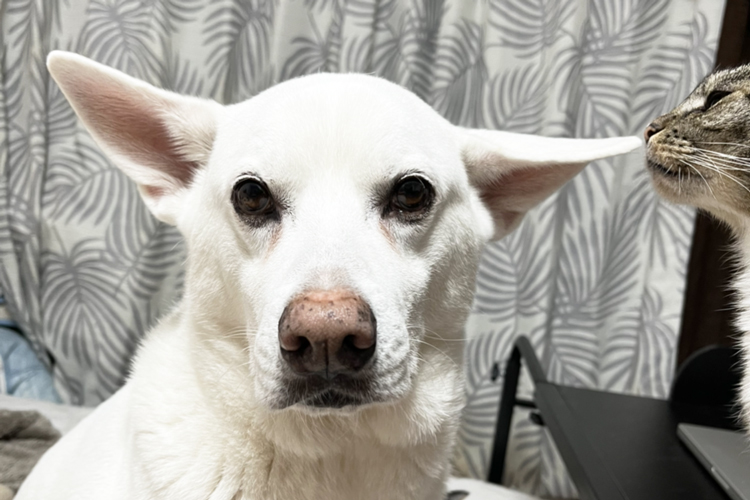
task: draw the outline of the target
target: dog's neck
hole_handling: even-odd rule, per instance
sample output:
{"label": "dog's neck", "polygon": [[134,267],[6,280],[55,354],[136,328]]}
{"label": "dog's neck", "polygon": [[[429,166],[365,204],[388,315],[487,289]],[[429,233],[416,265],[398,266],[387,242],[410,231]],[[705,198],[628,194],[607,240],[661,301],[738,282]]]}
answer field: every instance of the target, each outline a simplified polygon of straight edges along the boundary
{"label": "dog's neck", "polygon": [[[416,373],[411,395],[393,403],[374,405],[347,412],[311,413],[299,408],[272,411],[265,402],[257,400],[251,363],[247,325],[231,322],[231,318],[252,316],[252,311],[240,311],[243,306],[225,293],[227,285],[211,278],[223,270],[213,269],[209,258],[198,258],[194,248],[186,282],[199,287],[201,294],[189,289],[175,311],[150,333],[138,357],[134,395],[150,413],[133,417],[144,436],[180,434],[180,446],[172,450],[157,446],[144,446],[152,455],[148,462],[180,464],[151,478],[162,486],[151,489],[169,488],[170,481],[180,484],[179,475],[194,466],[193,461],[200,459],[203,467],[233,488],[244,490],[255,488],[256,494],[238,498],[308,498],[286,489],[289,477],[309,477],[309,483],[296,485],[299,490],[320,484],[319,478],[341,475],[342,462],[351,463],[353,477],[329,489],[332,495],[311,494],[309,498],[363,498],[361,484],[375,480],[367,466],[390,477],[399,477],[402,470],[408,470],[409,483],[378,491],[387,485],[371,485],[372,498],[423,498],[407,489],[416,487],[415,478],[422,477],[422,491],[434,490],[432,498],[439,498],[443,480],[447,476],[464,394],[461,365],[463,317],[453,312],[452,317],[444,319],[445,311],[430,313],[444,327],[450,325],[450,331],[429,324],[430,336],[419,342],[419,363],[424,364]],[[169,396],[181,401],[157,406],[148,402],[162,400],[165,387],[174,388]],[[171,415],[172,409],[192,408],[189,414]],[[207,429],[207,435],[189,435],[196,429]],[[413,457],[422,457],[419,464],[413,464]]]}
{"label": "dog's neck", "polygon": [[[254,399],[246,370],[247,360],[235,359],[241,351],[221,341],[209,339],[217,323],[205,324],[205,317],[195,319],[185,302],[150,333],[139,353],[132,387],[135,411],[144,411],[133,415],[137,447],[140,439],[175,442],[175,447],[141,446],[148,463],[172,463],[169,468],[147,475],[152,492],[179,486],[181,476],[199,461],[203,470],[216,476],[215,482],[227,482],[229,488],[245,491],[254,488],[255,493],[237,498],[297,498],[292,490],[286,490],[284,477],[335,476],[343,460],[352,464],[352,474],[362,474],[361,478],[351,477],[331,492],[359,491],[351,485],[372,480],[366,472],[368,462],[383,474],[399,475],[399,469],[414,468],[423,476],[424,488],[439,488],[449,469],[450,456],[463,399],[463,381],[461,372],[452,360],[434,350],[425,353],[429,358],[415,381],[413,397],[388,405],[375,405],[345,414],[311,414],[295,409],[272,411]],[[391,491],[399,498],[421,498],[412,494],[399,496],[399,491],[414,486],[394,484],[394,490],[374,491],[372,498],[388,498]],[[420,464],[412,464],[414,456],[425,457]],[[154,401],[165,401],[162,405],[148,404]],[[205,430],[205,435],[195,433],[196,429]],[[407,477],[420,477],[413,471]]]}

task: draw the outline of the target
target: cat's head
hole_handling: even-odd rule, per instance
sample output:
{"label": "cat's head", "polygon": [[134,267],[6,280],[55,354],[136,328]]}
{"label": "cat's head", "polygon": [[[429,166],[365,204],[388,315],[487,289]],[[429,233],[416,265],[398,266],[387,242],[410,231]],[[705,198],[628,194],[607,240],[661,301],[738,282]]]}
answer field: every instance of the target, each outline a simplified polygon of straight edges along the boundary
{"label": "cat's head", "polygon": [[677,108],[653,121],[645,131],[647,146],[647,163],[656,189],[662,196],[676,203],[693,205],[708,211],[736,228],[750,227],[750,65],[711,74]]}

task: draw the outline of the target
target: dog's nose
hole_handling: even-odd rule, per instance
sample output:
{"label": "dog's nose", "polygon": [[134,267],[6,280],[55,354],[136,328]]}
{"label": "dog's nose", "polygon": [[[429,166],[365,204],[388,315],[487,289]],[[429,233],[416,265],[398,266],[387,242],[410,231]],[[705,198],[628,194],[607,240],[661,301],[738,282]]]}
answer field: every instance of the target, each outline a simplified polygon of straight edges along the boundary
{"label": "dog's nose", "polygon": [[664,128],[654,122],[651,122],[647,127],[644,132],[644,138],[647,145],[651,137],[663,129]]}
{"label": "dog's nose", "polygon": [[376,321],[368,304],[361,298],[349,290],[338,289],[311,291],[297,297],[289,303],[282,314],[279,324],[279,343],[282,357],[296,373],[306,375],[314,374],[330,378],[337,374],[350,374],[362,369],[374,355],[376,344]]}

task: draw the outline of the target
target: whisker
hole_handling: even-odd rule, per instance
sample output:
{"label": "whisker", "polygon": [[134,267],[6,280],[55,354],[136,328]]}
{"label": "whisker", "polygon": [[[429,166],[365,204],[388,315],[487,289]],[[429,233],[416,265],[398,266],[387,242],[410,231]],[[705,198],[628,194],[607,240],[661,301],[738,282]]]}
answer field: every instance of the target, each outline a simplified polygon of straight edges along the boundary
{"label": "whisker", "polygon": [[444,341],[462,341],[462,343],[465,339],[464,338],[456,339],[446,339],[445,337],[441,336],[439,332],[435,331],[423,326],[421,327],[417,327],[414,325],[407,325],[408,328],[420,328],[425,332],[431,334],[438,339]]}
{"label": "whisker", "polygon": [[[453,358],[444,351],[440,349],[433,344],[430,344],[423,341],[425,340],[418,339],[418,342],[436,350],[452,363],[458,370],[463,368],[457,363],[453,360]],[[428,362],[417,350],[415,353],[417,357],[426,363]]]}
{"label": "whisker", "polygon": [[698,152],[697,158],[706,160],[710,162],[716,170],[727,171],[746,171],[750,166],[748,164],[748,168],[744,168],[736,166],[737,164],[725,158],[718,157],[705,154]]}
{"label": "whisker", "polygon": [[711,162],[713,166],[720,170],[725,171],[740,171],[742,172],[747,171],[750,166],[749,164],[746,168],[736,167],[737,163],[727,159],[713,156],[703,155],[698,158],[702,158]]}
{"label": "whisker", "polygon": [[696,163],[705,167],[728,179],[730,179],[734,182],[738,184],[744,189],[749,192],[750,191],[744,183],[739,179],[733,175],[728,173],[724,167],[720,164],[717,165],[716,159],[711,159],[707,159],[713,166],[709,166],[705,161],[698,160]]}
{"label": "whisker", "polygon": [[712,189],[708,182],[701,172],[694,166],[686,161],[682,159],[679,160],[679,161],[697,173],[703,180],[709,191],[714,199],[716,199],[716,197],[712,190]]}
{"label": "whisker", "polygon": [[694,141],[697,143],[715,145],[726,145],[735,146],[739,147],[750,148],[750,144],[744,144],[728,142],[724,142],[702,141]]}
{"label": "whisker", "polygon": [[[714,164],[713,168],[708,165],[704,162],[697,161],[698,164],[716,172],[716,173],[725,177],[731,180],[737,184],[749,193],[750,193],[750,189],[746,186],[737,178],[727,173],[718,167]],[[713,159],[707,158],[713,165]]]}
{"label": "whisker", "polygon": [[706,156],[712,156],[718,158],[740,165],[750,165],[750,158],[743,158],[728,154],[700,148],[694,148],[696,152],[701,153]]}
{"label": "whisker", "polygon": [[437,337],[428,335],[424,335],[424,338],[428,339],[437,340],[444,342],[454,342],[465,343],[465,339],[446,339],[441,337]]}

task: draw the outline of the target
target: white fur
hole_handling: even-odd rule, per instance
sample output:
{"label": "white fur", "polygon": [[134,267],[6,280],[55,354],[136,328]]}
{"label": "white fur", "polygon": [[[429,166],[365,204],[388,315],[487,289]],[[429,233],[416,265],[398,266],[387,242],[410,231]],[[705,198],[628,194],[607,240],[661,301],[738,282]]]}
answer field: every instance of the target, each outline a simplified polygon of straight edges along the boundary
{"label": "white fur", "polygon": [[[96,140],[118,165],[136,181],[148,205],[159,218],[177,225],[189,246],[184,300],[146,336],[128,383],[45,455],[19,492],[18,500],[40,499],[319,500],[441,500],[463,396],[461,337],[472,299],[476,269],[484,243],[515,228],[525,212],[576,174],[589,160],[626,152],[640,145],[639,139],[563,140],[487,131],[468,131],[449,124],[414,95],[391,83],[370,76],[321,74],[285,82],[245,102],[227,107],[162,91],[76,55],[54,51],[47,60],[51,72]],[[291,298],[307,288],[349,287],[370,304],[378,326],[376,369],[381,403],[324,411],[297,405],[284,409],[273,408],[283,390],[277,330],[280,315]],[[418,171],[435,186],[436,196],[430,215],[419,225],[381,219],[382,211],[373,205],[376,194],[406,172]],[[281,223],[271,228],[249,228],[235,215],[229,198],[234,183],[247,172],[262,178],[286,206]],[[153,140],[165,130],[171,141]]]}
{"label": "white fur", "polygon": [[[738,217],[740,223],[733,226],[736,239],[735,245],[737,252],[740,269],[734,280],[733,285],[738,295],[738,316],[735,324],[740,332],[750,332],[750,220],[744,220],[744,217]],[[739,392],[739,397],[742,409],[742,418],[746,429],[750,429],[750,335],[744,334],[739,337],[743,363],[743,375]]]}

